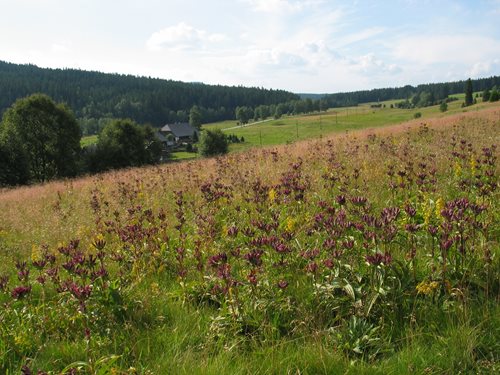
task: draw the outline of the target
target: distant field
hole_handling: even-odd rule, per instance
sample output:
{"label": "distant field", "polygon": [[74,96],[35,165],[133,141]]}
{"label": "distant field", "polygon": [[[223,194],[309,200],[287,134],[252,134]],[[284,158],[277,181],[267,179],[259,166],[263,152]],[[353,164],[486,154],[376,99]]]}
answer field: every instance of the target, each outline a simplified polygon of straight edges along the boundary
{"label": "distant field", "polygon": [[[231,145],[231,151],[239,150],[261,145],[275,145],[289,143],[299,140],[318,138],[335,133],[391,125],[414,119],[415,113],[420,112],[422,116],[420,120],[424,122],[426,118],[447,116],[451,114],[480,109],[490,104],[481,102],[468,108],[461,108],[462,100],[449,103],[447,112],[441,113],[438,105],[429,107],[413,109],[405,109],[389,108],[393,104],[400,100],[392,100],[380,103],[386,108],[371,108],[369,103],[355,107],[331,109],[327,112],[296,116],[286,116],[280,119],[256,124],[249,123],[243,127],[227,130],[226,134],[234,134],[240,138],[244,137],[245,143]],[[235,126],[237,121],[225,121],[219,123],[207,124],[202,127],[208,129],[227,129]]]}
{"label": "distant field", "polygon": [[[412,109],[404,109],[390,108],[390,104],[394,104],[402,100],[391,100],[380,103],[386,108],[371,108],[370,105],[376,103],[367,103],[354,107],[330,109],[326,112],[295,116],[285,116],[278,120],[270,119],[256,123],[251,122],[243,126],[239,126],[238,120],[230,120],[202,125],[206,129],[222,129],[228,134],[234,134],[240,138],[244,136],[245,142],[231,145],[230,150],[235,151],[262,145],[274,145],[290,143],[300,140],[317,138],[331,134],[360,129],[373,128],[395,124],[410,120],[414,118],[415,113],[420,112],[422,121],[430,117],[440,117],[455,113],[481,109],[491,104],[481,102],[468,108],[461,107],[464,94],[449,95],[460,100],[449,103],[447,112],[441,113],[438,105],[429,107]],[[82,147],[97,143],[97,135],[82,137],[81,143]],[[175,152],[171,154],[173,160],[193,158],[195,154],[180,152]]]}
{"label": "distant field", "polygon": [[80,140],[81,147],[87,147],[93,144],[96,144],[98,140],[98,135],[92,135],[90,136],[86,136],[82,137],[81,142]]}
{"label": "distant field", "polygon": [[175,152],[171,153],[171,155],[170,159],[173,160],[174,160],[193,159],[198,157],[198,154],[196,153],[181,151],[177,152]]}

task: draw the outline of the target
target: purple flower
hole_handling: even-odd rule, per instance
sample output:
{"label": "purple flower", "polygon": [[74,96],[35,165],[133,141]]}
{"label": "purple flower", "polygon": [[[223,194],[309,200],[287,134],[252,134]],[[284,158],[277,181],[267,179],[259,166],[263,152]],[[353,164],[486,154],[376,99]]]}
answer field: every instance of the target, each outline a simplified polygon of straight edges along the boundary
{"label": "purple flower", "polygon": [[76,298],[80,301],[83,301],[89,298],[92,290],[92,286],[88,285],[80,286],[74,283],[71,283],[68,288],[68,291]]}
{"label": "purple flower", "polygon": [[323,265],[329,269],[332,269],[334,265],[334,263],[332,259],[328,258],[323,261]]}
{"label": "purple flower", "polygon": [[44,268],[47,263],[47,260],[45,259],[39,259],[41,260],[36,260],[32,262],[33,266],[38,269],[40,270]]}
{"label": "purple flower", "polygon": [[283,280],[278,281],[277,286],[281,289],[283,290],[287,288],[289,284],[287,281],[282,279]]}
{"label": "purple flower", "polygon": [[255,269],[252,269],[248,275],[247,278],[251,285],[257,285],[257,277]]}
{"label": "purple flower", "polygon": [[39,284],[44,285],[46,281],[46,277],[43,275],[41,275],[37,277],[36,280]]}
{"label": "purple flower", "polygon": [[220,264],[217,269],[217,276],[222,279],[227,280],[231,279],[230,278],[231,268],[230,264],[226,263],[222,263],[224,264]]}
{"label": "purple flower", "polygon": [[14,299],[20,299],[25,296],[31,292],[31,286],[17,286],[12,290],[11,295]]}
{"label": "purple flower", "polygon": [[340,195],[336,197],[336,200],[338,204],[342,206],[343,205],[346,203],[346,197],[344,195]]}
{"label": "purple flower", "polygon": [[318,269],[318,264],[315,262],[309,262],[306,267],[306,271],[310,273],[316,273]]}
{"label": "purple flower", "polygon": [[229,227],[227,231],[228,236],[232,237],[236,237],[238,233],[238,229],[237,227],[233,225],[234,226]]}
{"label": "purple flower", "polygon": [[208,265],[214,268],[215,268],[221,264],[226,263],[227,261],[227,255],[224,253],[220,253],[213,256],[209,257],[208,261]]}
{"label": "purple flower", "polygon": [[291,252],[291,250],[289,246],[280,242],[276,242],[272,244],[273,249],[280,254],[289,253]]}
{"label": "purple flower", "polygon": [[262,265],[262,261],[261,258],[264,253],[264,251],[260,249],[256,250],[253,250],[248,253],[244,255],[244,257],[248,262],[254,266],[258,267]]}
{"label": "purple flower", "polygon": [[357,197],[352,197],[351,200],[352,203],[357,206],[364,206],[367,202],[367,198],[360,196],[355,196]]}
{"label": "purple flower", "polygon": [[404,209],[408,216],[413,217],[416,215],[416,209],[408,203],[407,203],[404,208]]}
{"label": "purple flower", "polygon": [[377,266],[381,264],[388,265],[392,262],[392,256],[387,253],[383,254],[378,252],[372,255],[367,255],[365,258],[368,263],[372,265]]}

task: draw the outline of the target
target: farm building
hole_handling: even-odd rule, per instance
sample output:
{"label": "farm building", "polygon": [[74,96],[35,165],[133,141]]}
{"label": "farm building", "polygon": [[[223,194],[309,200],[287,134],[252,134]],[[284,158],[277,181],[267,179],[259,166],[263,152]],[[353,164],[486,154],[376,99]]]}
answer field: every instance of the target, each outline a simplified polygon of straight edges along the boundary
{"label": "farm building", "polygon": [[168,124],[162,127],[159,134],[163,135],[166,139],[170,139],[173,137],[169,137],[169,134],[173,136],[176,143],[180,143],[184,142],[191,143],[194,139],[196,133],[196,139],[198,136],[198,130],[192,126],[188,123],[176,123],[172,124]]}

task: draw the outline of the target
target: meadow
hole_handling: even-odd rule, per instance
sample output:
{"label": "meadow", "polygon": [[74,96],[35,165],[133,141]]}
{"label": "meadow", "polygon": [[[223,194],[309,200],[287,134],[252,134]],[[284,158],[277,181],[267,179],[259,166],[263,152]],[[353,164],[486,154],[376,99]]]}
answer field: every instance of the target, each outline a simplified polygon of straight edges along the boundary
{"label": "meadow", "polygon": [[[454,114],[480,110],[495,105],[481,102],[469,108],[462,108],[463,95],[452,95],[462,100],[453,101],[448,104],[448,111],[441,113],[438,105],[421,108],[407,109],[389,108],[400,100],[394,100],[377,103],[368,103],[353,107],[331,109],[325,112],[294,116],[284,116],[279,119],[269,119],[263,122],[251,123],[242,126],[236,121],[227,121],[204,125],[203,128],[224,130],[228,134],[232,134],[244,138],[245,142],[231,145],[230,150],[235,151],[244,150],[255,146],[284,144],[309,139],[317,139],[325,136],[352,131],[380,127],[402,123],[414,119],[416,113],[420,113],[423,120],[436,117],[440,118]],[[375,104],[380,104],[382,108],[371,108]]]}
{"label": "meadow", "polygon": [[[465,94],[450,95],[460,100],[449,103],[448,112],[441,113],[438,105],[423,108],[407,109],[390,108],[391,103],[393,105],[402,100],[391,100],[378,103],[366,103],[355,107],[339,108],[334,108],[324,112],[293,116],[285,116],[276,120],[272,118],[261,120],[240,126],[238,120],[230,120],[214,123],[203,124],[203,129],[222,129],[228,134],[234,134],[245,139],[244,143],[230,145],[230,151],[241,151],[255,146],[284,144],[294,142],[298,140],[312,139],[352,130],[357,130],[390,125],[408,121],[414,118],[415,113],[419,112],[425,117],[441,117],[458,113],[482,109],[495,104],[483,103],[479,98],[479,103],[466,109],[461,107]],[[196,158],[194,153],[172,152],[172,160]],[[82,147],[97,143],[97,135],[83,137],[81,143]],[[386,107],[378,108],[370,108],[374,104],[379,104]]]}
{"label": "meadow", "polygon": [[[392,126],[383,126],[413,118],[413,111],[384,108],[353,113],[316,115],[274,121],[228,131],[249,140],[247,146],[260,144],[260,133],[282,128],[279,138],[266,137],[268,145],[288,140],[294,144],[253,148],[221,157],[106,173],[96,176],[0,191],[0,373],[160,374],[164,373],[237,374],[297,373],[408,374],[498,373],[500,369],[500,273],[498,169],[500,130],[499,104],[466,109],[450,108],[452,114],[427,116],[437,108],[422,109],[422,118]],[[370,116],[370,124],[356,126],[360,116]],[[297,142],[306,132],[315,139]],[[338,134],[327,135],[334,127]]]}

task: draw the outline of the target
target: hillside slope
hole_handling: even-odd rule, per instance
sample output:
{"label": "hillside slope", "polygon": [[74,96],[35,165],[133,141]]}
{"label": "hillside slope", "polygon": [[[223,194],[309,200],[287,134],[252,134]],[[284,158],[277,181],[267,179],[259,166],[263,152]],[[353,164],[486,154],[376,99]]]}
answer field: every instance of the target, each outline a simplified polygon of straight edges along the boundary
{"label": "hillside slope", "polygon": [[400,373],[497,373],[500,368],[499,326],[500,274],[498,162],[500,134],[500,109],[492,107],[436,119],[416,120],[391,127],[363,130],[296,144],[254,149],[217,158],[108,173],[96,176],[0,192],[0,372],[18,372],[23,365],[33,371],[69,371],[73,366],[89,372],[233,374],[304,373]]}
{"label": "hillside slope", "polygon": [[19,65],[0,61],[0,114],[17,99],[39,92],[51,96],[55,101],[67,103],[79,118],[130,118],[140,123],[150,123],[157,126],[176,121],[186,121],[192,106],[197,105],[204,109],[205,121],[215,121],[234,118],[235,108],[239,106],[252,106],[276,104],[299,98],[295,94],[281,90],[271,90],[260,88],[233,87],[198,83],[191,83],[127,75],[109,74],[71,69],[52,69],[42,68],[32,65]]}

